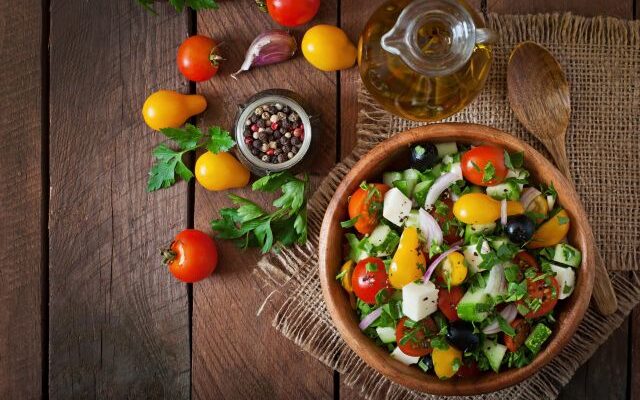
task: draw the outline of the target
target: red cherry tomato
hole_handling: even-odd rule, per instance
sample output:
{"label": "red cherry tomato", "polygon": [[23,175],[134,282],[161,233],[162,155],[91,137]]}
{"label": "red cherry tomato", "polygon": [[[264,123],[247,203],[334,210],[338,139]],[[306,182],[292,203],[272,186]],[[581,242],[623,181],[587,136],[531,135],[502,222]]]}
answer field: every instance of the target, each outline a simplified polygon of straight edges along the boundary
{"label": "red cherry tomato", "polygon": [[453,286],[450,291],[445,287],[439,289],[438,302],[438,308],[445,316],[450,322],[453,322],[459,320],[457,312],[457,306],[460,301],[464,295],[463,289],[459,286]]}
{"label": "red cherry tomato", "polygon": [[169,249],[164,251],[165,262],[168,266],[171,273],[178,279],[184,282],[191,283],[199,281],[207,277],[215,270],[218,260],[217,248],[213,239],[203,232],[193,229],[186,229],[179,233],[175,238]]}
{"label": "red cherry tomato", "polygon": [[541,271],[538,263],[534,256],[529,253],[525,251],[520,251],[522,252],[517,253],[513,259],[512,262],[519,266],[519,273],[517,281],[521,281],[524,277],[524,273],[528,268],[533,268],[537,271]]}
{"label": "red cherry tomato", "polygon": [[188,38],[182,43],[178,49],[177,56],[177,64],[180,71],[187,79],[196,82],[200,82],[208,80],[216,74],[219,67],[219,62],[223,59],[217,54],[218,44],[214,40],[208,37],[200,35],[196,35]]}
{"label": "red cherry tomato", "polygon": [[353,271],[352,278],[352,285],[355,295],[364,302],[372,305],[376,303],[375,297],[380,290],[390,287],[387,274],[384,263],[381,259],[374,257],[370,257],[359,261]]}
{"label": "red cherry tomato", "polygon": [[372,232],[378,224],[382,210],[384,195],[389,189],[388,185],[376,183],[377,184],[367,184],[367,189],[359,188],[353,193],[349,200],[348,208],[349,218],[351,219],[358,217],[355,223],[354,227],[359,233],[368,234]]}
{"label": "red cherry tomato", "polygon": [[511,322],[511,327],[515,329],[516,334],[512,337],[506,334],[503,334],[504,342],[507,348],[512,352],[516,352],[523,344],[529,335],[531,327],[523,318],[518,318]]}
{"label": "red cherry tomato", "polygon": [[559,290],[560,290],[557,280],[553,277],[547,277],[536,281],[533,281],[536,279],[527,279],[528,293],[523,300],[518,300],[517,303],[528,307],[526,303],[539,298],[541,305],[537,310],[531,310],[523,316],[527,319],[532,319],[541,317],[550,312],[554,308],[558,301]]}
{"label": "red cherry tomato", "polygon": [[[496,185],[504,181],[508,171],[504,161],[504,150],[500,148],[492,146],[477,146],[462,154],[461,161],[461,168],[465,179],[476,185],[483,186],[491,186]],[[491,167],[488,167],[489,162],[495,171],[491,172]]]}
{"label": "red cherry tomato", "polygon": [[471,359],[466,359],[459,368],[456,374],[457,377],[464,378],[469,378],[479,376],[483,372],[479,368],[477,362]]}
{"label": "red cherry tomato", "polygon": [[[416,326],[410,328],[405,326],[405,321],[409,320],[407,317],[403,317],[398,322],[396,328],[396,340],[401,351],[409,356],[420,357],[430,354],[433,350],[430,343],[432,338],[435,337],[438,332],[437,326],[431,317],[427,317],[417,322],[416,321]],[[408,334],[407,339],[403,339]]]}
{"label": "red cherry tomato", "polygon": [[267,9],[274,21],[281,25],[288,27],[295,27],[309,22],[317,13],[320,6],[320,0],[267,0]]}
{"label": "red cherry tomato", "polygon": [[442,229],[448,222],[448,227],[447,231],[443,231],[443,236],[444,241],[448,244],[452,244],[460,240],[462,236],[459,235],[458,225],[455,223],[456,219],[453,213],[453,202],[450,198],[446,197],[439,199],[447,206],[448,210],[446,214],[443,213],[441,214],[436,211],[438,211],[437,207],[432,207],[430,213],[436,220]]}

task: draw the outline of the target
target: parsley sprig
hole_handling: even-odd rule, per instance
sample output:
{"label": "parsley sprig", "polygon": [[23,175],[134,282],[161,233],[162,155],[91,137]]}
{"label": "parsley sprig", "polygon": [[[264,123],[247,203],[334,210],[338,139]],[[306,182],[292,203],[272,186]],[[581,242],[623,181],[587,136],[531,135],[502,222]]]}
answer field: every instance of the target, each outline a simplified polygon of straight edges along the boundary
{"label": "parsley sprig", "polygon": [[[216,10],[220,7],[215,0],[168,0],[171,5],[175,8],[177,12],[182,12],[186,6],[194,10],[212,9]],[[156,1],[154,0],[137,0],[137,2],[150,12],[157,14],[155,10],[152,8],[152,4]]]}
{"label": "parsley sprig", "polygon": [[173,150],[165,144],[158,145],[153,151],[153,155],[156,160],[149,173],[148,185],[147,190],[150,192],[169,187],[176,182],[176,174],[184,180],[188,181],[194,176],[192,172],[185,164],[182,159],[184,154],[197,149],[203,147],[215,154],[229,150],[235,145],[235,141],[231,137],[228,132],[217,126],[210,127],[205,134],[192,124],[187,124],[184,129],[170,128],[161,129],[161,133],[176,143],[178,150]]}
{"label": "parsley sprig", "polygon": [[270,213],[249,200],[233,194],[228,195],[237,208],[224,208],[220,210],[220,219],[211,220],[211,226],[213,230],[218,232],[218,238],[234,240],[240,248],[259,247],[263,254],[268,252],[273,248],[277,249],[281,246],[289,246],[295,243],[304,244],[307,239],[307,194],[309,187],[309,181],[306,175],[301,179],[297,178],[288,172],[281,172],[268,175],[254,182],[252,190],[270,193],[280,189],[282,195],[271,204],[278,209]]}

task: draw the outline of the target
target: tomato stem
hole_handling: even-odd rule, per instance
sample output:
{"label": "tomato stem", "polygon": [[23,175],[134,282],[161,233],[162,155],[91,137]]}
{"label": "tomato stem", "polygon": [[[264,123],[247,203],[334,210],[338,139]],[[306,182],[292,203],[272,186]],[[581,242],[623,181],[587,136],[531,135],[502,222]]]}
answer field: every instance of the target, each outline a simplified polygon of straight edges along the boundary
{"label": "tomato stem", "polygon": [[174,260],[176,256],[175,252],[169,248],[161,250],[161,254],[163,258],[163,264],[168,264]]}

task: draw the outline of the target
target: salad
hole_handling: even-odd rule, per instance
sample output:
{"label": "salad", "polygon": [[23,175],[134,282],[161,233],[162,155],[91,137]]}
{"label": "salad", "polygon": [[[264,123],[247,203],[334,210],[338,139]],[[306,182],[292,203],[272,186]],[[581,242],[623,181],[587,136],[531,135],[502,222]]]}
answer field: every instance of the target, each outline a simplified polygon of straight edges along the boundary
{"label": "salad", "polygon": [[499,147],[483,145],[475,147],[450,143],[422,143],[411,147],[409,170],[384,172],[381,183],[363,182],[350,197],[348,207],[349,220],[340,223],[345,230],[345,262],[336,278],[350,295],[364,333],[390,352],[393,358],[407,365],[413,365],[442,379],[477,376],[485,372],[524,367],[535,358],[552,335],[555,323],[554,313],[558,303],[572,294],[581,260],[581,252],[565,241],[571,222],[568,214],[557,201],[557,194],[552,184],[545,186],[530,181],[530,173],[523,167],[524,153],[510,153]]}

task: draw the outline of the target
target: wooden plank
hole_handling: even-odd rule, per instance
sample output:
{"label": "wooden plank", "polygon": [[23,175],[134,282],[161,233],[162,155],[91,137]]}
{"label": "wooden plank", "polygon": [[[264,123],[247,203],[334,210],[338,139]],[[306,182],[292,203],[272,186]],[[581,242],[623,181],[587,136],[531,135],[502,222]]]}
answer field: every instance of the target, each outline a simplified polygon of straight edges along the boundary
{"label": "wooden plank", "polygon": [[640,321],[640,306],[637,306],[633,311],[630,317],[630,322],[629,326],[630,330],[629,335],[629,361],[628,365],[630,369],[629,372],[629,398],[632,400],[640,400],[640,324],[637,322]]}
{"label": "wooden plank", "polygon": [[187,91],[188,87],[175,68],[175,50],[187,33],[187,14],[178,15],[165,4],[156,4],[159,15],[155,16],[145,11],[135,2],[127,0],[92,2],[53,0],[51,4],[50,68],[51,74],[50,106],[51,112],[50,133],[50,291],[49,394],[51,398],[189,398],[190,370],[188,298],[186,285],[177,282],[162,265],[159,251],[187,222],[187,186],[183,184],[155,193],[146,193],[147,173],[152,163],[151,150],[162,138],[144,125],[139,111],[147,95],[160,88]]}
{"label": "wooden plank", "polygon": [[[256,312],[268,294],[268,290],[256,291],[260,284],[251,273],[260,255],[255,251],[242,252],[229,242],[218,241],[220,256],[219,268],[212,277],[194,286],[193,321],[193,398],[215,398],[331,398],[333,394],[333,372],[271,328],[273,311],[270,307],[258,318]],[[318,175],[325,175],[336,161],[336,74],[320,72],[312,68],[301,56],[285,63],[255,69],[239,76],[237,82],[228,75],[241,66],[245,51],[257,34],[276,25],[268,16],[259,12],[252,0],[221,3],[221,10],[198,13],[198,32],[225,42],[222,49],[227,60],[216,77],[208,82],[198,85],[198,91],[207,96],[209,107],[198,125],[205,126],[218,124],[232,130],[238,105],[257,92],[269,88],[285,88],[297,92],[310,103],[322,118],[323,128],[310,171]],[[196,184],[195,209],[195,227],[210,232],[209,221],[218,217],[218,210],[230,204],[225,193],[208,192]],[[318,17],[313,20],[313,24],[322,23],[337,24],[337,0],[323,1]],[[254,195],[248,188],[233,192],[266,205],[272,201],[272,197]],[[307,27],[294,30],[299,40]]]}
{"label": "wooden plank", "polygon": [[42,101],[43,92],[41,58],[42,24],[43,17],[40,1],[32,0],[17,2],[7,0],[0,2],[0,41],[2,49],[2,67],[0,71],[0,131],[2,135],[0,165],[0,220],[4,226],[0,239],[0,257],[3,261],[0,271],[0,324],[2,331],[0,338],[0,399],[38,399],[42,393],[42,309],[43,253],[41,242],[43,236],[42,185],[43,158],[42,153]]}
{"label": "wooden plank", "polygon": [[616,1],[606,0],[591,0],[587,1],[579,0],[538,0],[534,1],[526,0],[487,0],[488,7],[488,11],[505,14],[531,14],[553,12],[571,12],[577,15],[588,16],[604,15],[622,18],[633,18],[633,0]]}

